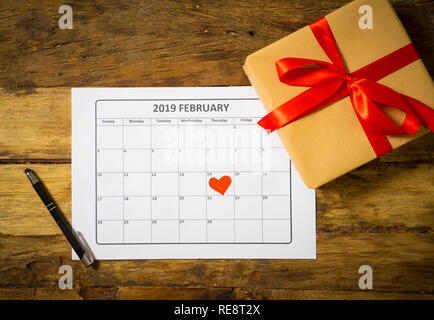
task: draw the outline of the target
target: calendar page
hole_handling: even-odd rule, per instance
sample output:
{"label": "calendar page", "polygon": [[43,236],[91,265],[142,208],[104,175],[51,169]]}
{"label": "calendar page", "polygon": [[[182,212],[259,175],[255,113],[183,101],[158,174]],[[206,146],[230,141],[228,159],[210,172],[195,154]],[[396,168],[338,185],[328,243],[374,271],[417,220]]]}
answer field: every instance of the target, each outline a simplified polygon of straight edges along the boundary
{"label": "calendar page", "polygon": [[82,233],[97,259],[220,258],[315,258],[315,192],[304,186],[277,134],[269,134],[256,124],[266,111],[251,87],[197,88],[88,88],[72,89],[73,170],[73,228]]}

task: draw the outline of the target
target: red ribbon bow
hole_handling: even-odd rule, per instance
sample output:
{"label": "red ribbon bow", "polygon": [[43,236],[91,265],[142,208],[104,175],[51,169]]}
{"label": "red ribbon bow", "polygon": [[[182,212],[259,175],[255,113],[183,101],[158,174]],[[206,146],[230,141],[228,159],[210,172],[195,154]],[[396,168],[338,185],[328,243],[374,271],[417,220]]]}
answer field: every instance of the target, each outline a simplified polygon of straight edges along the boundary
{"label": "red ribbon bow", "polygon": [[[405,95],[400,94],[393,90],[376,82],[387,75],[419,59],[418,54],[411,43],[356,71],[348,74],[339,52],[333,34],[327,21],[325,17],[309,25],[316,39],[332,63],[317,60],[298,58],[284,58],[276,62],[276,67],[280,81],[288,85],[301,86],[310,86],[311,88],[286,102],[262,118],[257,124],[271,132],[349,95],[355,112],[364,131],[377,156],[387,153],[393,149],[386,135],[412,135],[418,131],[420,123],[430,130],[434,132],[434,110],[419,101]],[[380,108],[377,104],[394,107],[405,113],[405,117],[401,125],[395,124]]]}

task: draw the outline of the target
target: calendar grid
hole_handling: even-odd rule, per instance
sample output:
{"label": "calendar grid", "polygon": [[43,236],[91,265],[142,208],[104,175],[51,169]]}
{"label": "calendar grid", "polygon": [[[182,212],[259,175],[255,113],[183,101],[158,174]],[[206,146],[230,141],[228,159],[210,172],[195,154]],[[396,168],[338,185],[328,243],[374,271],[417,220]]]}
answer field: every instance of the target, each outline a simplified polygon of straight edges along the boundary
{"label": "calendar grid", "polygon": [[[152,242],[152,230],[153,218],[152,201],[152,173],[151,171],[150,188],[151,199],[150,204],[150,215],[151,219],[150,228],[150,238]],[[151,153],[149,158],[150,164],[150,168],[152,168],[152,147],[151,149]],[[152,142],[152,127],[150,127],[150,139]]]}
{"label": "calendar grid", "polygon": [[[206,241],[208,244],[208,187],[207,189],[208,183],[208,166],[207,159],[208,147],[207,149],[208,142],[208,138],[206,134],[205,136],[205,150],[206,154],[205,159],[205,190],[206,202],[205,206],[206,214],[205,227],[206,237]],[[207,124],[205,121],[205,133],[207,130]]]}
{"label": "calendar grid", "polygon": [[[263,222],[264,217],[263,216],[263,195],[263,174],[262,172],[261,175],[261,223],[261,233],[262,231],[261,237],[261,241],[264,242],[263,233],[264,233]],[[263,141],[262,134],[260,137],[261,141],[260,143],[261,149],[261,154],[263,151]],[[263,160],[261,156],[261,171],[263,172]]]}
{"label": "calendar grid", "polygon": [[[233,124],[232,139],[232,144],[234,148],[234,151],[232,155],[232,160],[233,164],[232,168],[232,172],[234,172],[234,175],[232,181],[234,192],[234,197],[236,194],[235,173],[235,155],[237,151],[236,147],[234,131],[235,131],[235,124]],[[233,203],[233,208],[234,212],[233,217],[233,227],[234,237],[233,235],[234,243],[236,240],[236,226],[235,211],[236,213],[235,200]]]}
{"label": "calendar grid", "polygon": [[[98,196],[100,197],[109,198],[113,197],[114,198],[120,198],[123,196],[119,195],[105,195],[103,196]],[[287,197],[290,195],[274,194],[267,194],[267,196],[280,197]],[[157,197],[176,197],[179,195],[175,194],[170,194],[172,195],[160,195]],[[130,197],[139,197],[137,198],[144,197],[150,197],[150,195],[131,195]],[[233,197],[233,195],[213,195],[213,197]],[[204,195],[188,195],[188,197],[204,197]],[[241,196],[258,196],[258,194],[244,194]],[[126,197],[128,197],[128,196],[126,194]]]}
{"label": "calendar grid", "polygon": [[[154,118],[133,118],[135,119],[150,120],[148,124],[132,125],[128,126],[128,118],[95,118],[96,123],[95,138],[95,165],[98,169],[99,159],[97,155],[106,151],[115,152],[122,149],[122,171],[110,170],[96,170],[96,180],[106,175],[113,175],[122,174],[122,191],[121,196],[110,194],[98,194],[98,187],[96,182],[96,193],[97,199],[122,197],[122,220],[102,218],[98,217],[98,203],[96,203],[96,225],[106,222],[113,222],[122,221],[122,241],[110,243],[101,242],[105,244],[167,244],[175,243],[190,244],[247,244],[252,243],[259,244],[292,243],[292,201],[290,192],[291,188],[291,162],[289,161],[289,171],[281,170],[273,170],[265,171],[263,155],[266,150],[279,150],[283,148],[268,146],[264,149],[262,133],[261,133],[258,147],[237,147],[236,134],[237,126],[244,127],[256,125],[256,123],[235,124],[234,120],[245,117],[223,117],[232,120],[222,124],[209,124],[206,120],[211,117],[194,117],[190,119],[205,119],[201,124],[184,124],[198,127],[203,126],[206,133],[209,127],[227,125],[232,126],[232,147],[212,147],[213,150],[232,150],[232,171],[220,170],[210,170],[208,159],[210,150],[208,134],[205,135],[205,150],[204,171],[183,171],[180,166],[181,156],[188,150],[200,150],[204,148],[196,147],[192,148],[180,145],[180,127],[185,125],[180,123],[179,118],[163,118],[176,120],[177,138],[177,146],[172,148],[153,146],[153,128],[162,127],[173,127],[166,124],[159,125],[151,123]],[[229,219],[209,217],[209,199],[227,199],[233,197],[232,208],[233,212],[231,220],[233,221],[233,241],[210,241],[209,226],[213,221],[225,221]],[[288,220],[290,229],[288,242],[280,242],[264,241],[264,221],[281,221]],[[276,194],[268,193],[264,196],[264,174],[289,173],[289,194]],[[99,147],[97,133],[100,127],[122,127],[122,148],[113,148]],[[264,200],[268,198],[289,198],[289,217],[285,219],[281,218],[270,218],[264,216]],[[177,171],[159,171],[154,169],[153,154],[155,150],[168,150],[169,148],[177,151]],[[154,242],[153,225],[159,221],[177,221],[177,242]],[[186,218],[181,215],[181,203],[186,197],[205,197],[205,218]],[[205,242],[193,242],[183,241],[181,235],[181,225],[187,221],[205,221]],[[205,174],[205,193],[184,195],[181,191],[181,175],[188,174]],[[256,221],[260,219],[261,238],[257,241],[237,241],[237,221]],[[229,172],[232,176],[232,192],[224,195],[209,194],[208,181],[212,175]],[[237,194],[236,181],[240,174],[247,174],[256,173],[260,174],[260,194]],[[150,147],[131,147],[125,144],[126,140],[126,127],[149,127],[149,133]],[[257,197],[260,201],[260,218],[242,218],[237,216],[237,198]],[[126,202],[136,198],[144,198],[149,199],[150,206],[149,219],[130,218],[126,216]],[[153,201],[161,197],[168,199],[177,197],[177,218],[170,219],[155,216]],[[252,150],[259,149],[261,155],[259,168],[255,170],[238,170],[236,163],[240,150]],[[177,194],[154,194],[154,180],[160,174],[177,174]],[[149,151],[149,164],[150,170],[129,171],[126,167],[126,157],[130,157],[128,152],[133,151]],[[145,242],[131,242],[126,240],[130,222],[149,222],[150,241]],[[133,174],[140,175],[150,174],[149,194],[132,194],[126,190],[126,182]],[[113,119],[120,120],[121,125],[96,125],[100,119]],[[258,117],[249,117],[253,119]]]}
{"label": "calendar grid", "polygon": [[[179,175],[180,169],[179,163],[180,159],[180,152],[179,133],[179,120],[178,123],[177,129],[178,137],[178,150],[177,154],[178,158],[178,193],[179,195],[180,185],[180,173]],[[180,225],[181,227],[180,212],[180,196],[178,196],[178,221],[179,219],[178,228],[178,242],[181,242],[180,234],[181,230]]]}
{"label": "calendar grid", "polygon": [[[291,243],[292,241],[292,199],[292,192],[289,198],[290,204],[290,208],[291,208],[289,213],[290,215],[290,227]],[[290,161],[289,164],[289,169],[290,179],[289,181],[291,193],[292,191],[292,161]]]}
{"label": "calendar grid", "polygon": [[[178,221],[178,219],[163,218],[161,219],[158,220],[173,221]],[[257,220],[259,219],[253,218],[239,218],[236,220]],[[128,221],[149,221],[149,219],[131,219]],[[185,219],[187,220],[192,221],[196,220],[198,221],[202,221],[205,219],[201,219],[197,218],[198,219],[193,218]],[[268,218],[264,220],[271,220],[280,221],[283,219],[273,218]],[[115,219],[104,219],[104,221],[121,221],[123,220]],[[213,218],[213,220],[227,220],[229,219],[225,219]]]}
{"label": "calendar grid", "polygon": [[122,240],[124,244],[125,242],[125,194],[125,189],[124,191],[125,185],[125,161],[125,157],[124,153],[125,149],[125,145],[124,128],[123,124],[124,120],[122,118],[122,199],[123,197],[122,206],[123,223],[122,230]]}

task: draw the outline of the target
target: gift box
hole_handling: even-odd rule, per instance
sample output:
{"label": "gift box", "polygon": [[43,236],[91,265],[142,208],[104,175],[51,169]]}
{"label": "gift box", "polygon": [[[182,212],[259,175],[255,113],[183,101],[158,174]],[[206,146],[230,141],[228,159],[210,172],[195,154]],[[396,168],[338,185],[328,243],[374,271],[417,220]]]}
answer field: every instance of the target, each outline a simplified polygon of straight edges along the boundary
{"label": "gift box", "polygon": [[[244,70],[262,102],[269,113],[258,123],[270,132],[278,129],[280,137],[300,175],[308,187],[316,188],[434,129],[434,86],[431,78],[392,6],[385,0],[356,0],[327,15],[321,19],[295,32],[248,56],[244,66]],[[372,29],[361,26],[359,22],[367,5],[372,15]]]}

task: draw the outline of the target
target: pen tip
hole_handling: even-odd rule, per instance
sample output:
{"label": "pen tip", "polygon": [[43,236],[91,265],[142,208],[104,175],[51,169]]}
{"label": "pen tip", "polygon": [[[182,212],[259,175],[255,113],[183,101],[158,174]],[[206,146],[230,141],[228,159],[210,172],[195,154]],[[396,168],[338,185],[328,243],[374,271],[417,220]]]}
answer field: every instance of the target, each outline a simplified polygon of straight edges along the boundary
{"label": "pen tip", "polygon": [[37,184],[35,183],[39,182],[39,180],[35,174],[31,169],[25,168],[24,167],[24,171],[27,176],[32,184],[32,185]]}

